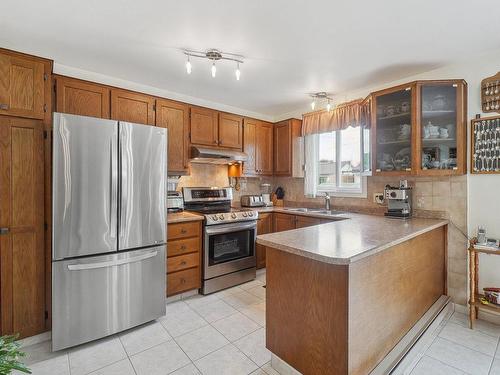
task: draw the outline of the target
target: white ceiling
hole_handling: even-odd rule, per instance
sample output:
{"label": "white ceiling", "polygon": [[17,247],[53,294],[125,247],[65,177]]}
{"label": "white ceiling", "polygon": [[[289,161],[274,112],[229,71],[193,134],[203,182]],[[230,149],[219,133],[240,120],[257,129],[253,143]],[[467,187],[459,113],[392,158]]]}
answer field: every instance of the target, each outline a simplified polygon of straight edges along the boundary
{"label": "white ceiling", "polygon": [[[367,86],[396,80],[460,60],[471,54],[500,48],[500,26],[497,0],[404,0],[363,1],[320,0],[310,1],[270,0],[47,0],[2,0],[0,19],[0,46],[51,58],[60,66],[68,66],[102,74],[264,115],[270,119],[303,107],[309,102],[307,93],[321,90],[336,94]],[[193,72],[189,77],[185,71],[185,58],[180,48],[202,50],[213,48],[246,56],[245,63],[241,66],[242,76],[238,83],[234,78],[234,64],[224,63],[218,64],[217,78],[210,77],[209,61],[192,59]]]}

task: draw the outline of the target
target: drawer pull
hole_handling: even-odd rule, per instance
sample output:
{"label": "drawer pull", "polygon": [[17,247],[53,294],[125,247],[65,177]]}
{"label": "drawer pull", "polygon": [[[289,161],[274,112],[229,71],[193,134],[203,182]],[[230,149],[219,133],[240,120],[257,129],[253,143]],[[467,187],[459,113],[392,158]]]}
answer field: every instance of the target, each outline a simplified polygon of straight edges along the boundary
{"label": "drawer pull", "polygon": [[3,110],[7,110],[9,109],[9,105],[7,104],[1,103],[0,105],[0,109]]}
{"label": "drawer pull", "polygon": [[183,229],[182,227],[181,232],[183,234],[187,233],[187,231],[184,227]]}
{"label": "drawer pull", "polygon": [[180,249],[182,250],[186,250],[186,246],[184,245],[182,245]]}
{"label": "drawer pull", "polygon": [[182,265],[186,265],[187,264],[186,261],[183,260],[183,262],[182,260],[180,264]]}

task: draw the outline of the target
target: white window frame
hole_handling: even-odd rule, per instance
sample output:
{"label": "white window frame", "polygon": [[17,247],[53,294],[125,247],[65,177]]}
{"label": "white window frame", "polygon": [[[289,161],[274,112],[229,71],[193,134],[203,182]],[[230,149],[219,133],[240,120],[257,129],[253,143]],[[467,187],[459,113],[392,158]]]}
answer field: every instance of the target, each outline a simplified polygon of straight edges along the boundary
{"label": "white window frame", "polygon": [[[336,181],[335,184],[318,184],[316,190],[316,195],[323,195],[326,193],[336,197],[367,198],[367,176],[371,175],[371,171],[364,171],[364,135],[363,133],[364,127],[359,125],[360,139],[360,161],[361,165],[360,182],[360,187],[352,187],[340,186],[341,172],[340,152],[341,148],[342,136],[341,130],[336,130],[335,143],[336,176],[335,174]],[[319,178],[319,175],[315,177],[317,182]],[[318,159],[315,163],[319,163]]]}

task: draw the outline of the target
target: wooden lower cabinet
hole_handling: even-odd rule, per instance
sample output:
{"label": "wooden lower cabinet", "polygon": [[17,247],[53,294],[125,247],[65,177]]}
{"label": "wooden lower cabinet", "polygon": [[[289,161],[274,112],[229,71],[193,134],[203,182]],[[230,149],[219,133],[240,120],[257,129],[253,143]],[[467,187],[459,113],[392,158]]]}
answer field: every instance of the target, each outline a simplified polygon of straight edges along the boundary
{"label": "wooden lower cabinet", "polygon": [[0,334],[19,334],[21,338],[34,335],[45,331],[46,325],[45,251],[44,232],[44,142],[42,121],[0,116],[0,227],[3,228],[0,237]]}
{"label": "wooden lower cabinet", "polygon": [[321,219],[312,217],[296,215],[296,228],[302,228],[321,224]]}
{"label": "wooden lower cabinet", "polygon": [[[257,223],[257,235],[271,233],[273,228],[273,213],[260,213]],[[266,250],[265,246],[256,243],[256,265],[257,269],[266,267]]]}
{"label": "wooden lower cabinet", "polygon": [[295,215],[280,213],[274,213],[273,216],[273,230],[274,232],[278,232],[295,229],[296,227],[296,219]]}
{"label": "wooden lower cabinet", "polygon": [[202,230],[202,221],[187,222],[168,224],[167,229],[168,234],[167,251],[167,296],[171,296],[180,293],[201,287],[201,268],[202,262],[201,258]]}

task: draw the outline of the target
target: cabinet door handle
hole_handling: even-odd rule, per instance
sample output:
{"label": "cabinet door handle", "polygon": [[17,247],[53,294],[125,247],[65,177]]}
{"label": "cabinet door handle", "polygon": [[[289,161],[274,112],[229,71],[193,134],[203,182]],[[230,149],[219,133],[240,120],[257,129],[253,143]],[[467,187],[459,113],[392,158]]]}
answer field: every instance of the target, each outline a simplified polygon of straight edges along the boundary
{"label": "cabinet door handle", "polygon": [[181,278],[181,284],[185,284],[186,282],[187,281],[183,278]]}
{"label": "cabinet door handle", "polygon": [[213,144],[214,142],[214,144],[218,144],[217,140],[214,140]]}
{"label": "cabinet door handle", "polygon": [[7,110],[9,109],[9,105],[7,104],[1,103],[0,105],[0,109],[3,110]]}
{"label": "cabinet door handle", "polygon": [[10,229],[7,227],[3,227],[1,228],[0,229],[0,235],[7,235],[9,233]]}

